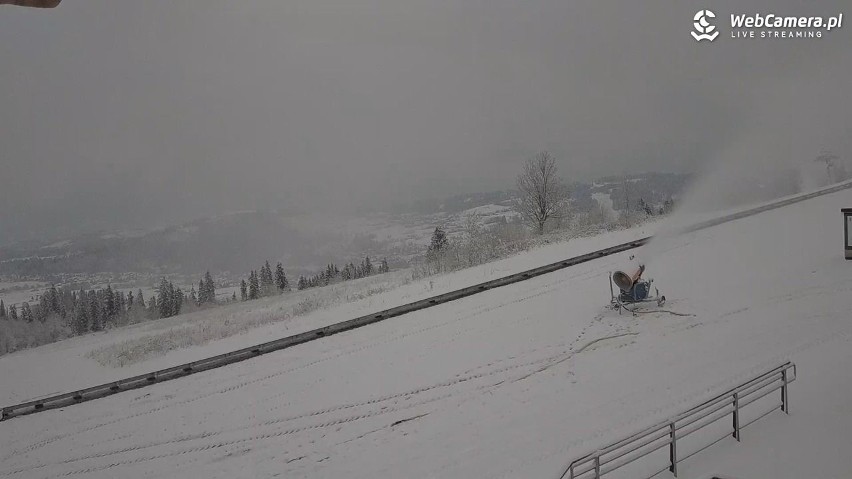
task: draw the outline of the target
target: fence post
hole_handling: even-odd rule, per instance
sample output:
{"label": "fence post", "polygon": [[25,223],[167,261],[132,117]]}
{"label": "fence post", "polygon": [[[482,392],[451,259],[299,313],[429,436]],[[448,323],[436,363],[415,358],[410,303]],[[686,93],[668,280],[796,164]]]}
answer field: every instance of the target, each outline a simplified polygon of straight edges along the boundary
{"label": "fence post", "polygon": [[669,470],[673,473],[674,477],[677,477],[677,463],[676,440],[676,426],[673,420],[670,424],[670,465]]}
{"label": "fence post", "polygon": [[738,400],[738,393],[735,392],[733,395],[733,403],[734,407],[733,416],[733,427],[734,431],[733,433],[733,437],[740,441],[739,413]]}
{"label": "fence post", "polygon": [[595,477],[596,479],[600,479],[601,475],[600,456],[596,455],[594,463],[595,467]]}
{"label": "fence post", "polygon": [[785,413],[789,414],[788,394],[787,387],[787,371],[785,368],[782,372],[782,377],[781,400],[781,404],[782,402],[781,408]]}

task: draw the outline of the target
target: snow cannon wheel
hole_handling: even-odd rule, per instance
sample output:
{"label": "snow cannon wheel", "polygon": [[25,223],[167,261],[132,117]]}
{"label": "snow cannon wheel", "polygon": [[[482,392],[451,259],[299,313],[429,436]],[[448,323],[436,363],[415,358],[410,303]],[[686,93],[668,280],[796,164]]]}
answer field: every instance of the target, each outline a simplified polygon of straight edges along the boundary
{"label": "snow cannon wheel", "polygon": [[664,305],[666,300],[665,296],[663,294],[657,301],[657,303],[658,307]]}

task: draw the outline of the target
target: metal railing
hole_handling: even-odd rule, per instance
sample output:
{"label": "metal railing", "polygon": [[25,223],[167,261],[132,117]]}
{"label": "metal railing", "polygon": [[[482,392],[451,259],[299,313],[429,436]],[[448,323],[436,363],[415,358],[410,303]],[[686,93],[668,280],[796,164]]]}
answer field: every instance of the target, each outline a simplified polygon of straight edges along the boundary
{"label": "metal railing", "polygon": [[[564,471],[560,479],[597,479],[665,447],[669,449],[668,465],[646,477],[650,478],[668,470],[677,478],[677,464],[728,437],[729,433],[712,441],[687,455],[679,457],[677,448],[678,442],[699,430],[730,416],[733,437],[740,442],[742,429],[779,408],[789,415],[788,385],[796,379],[796,365],[791,362],[785,362],[766,372],[697,406],[575,460]],[[781,389],[780,403],[744,424],[740,420],[743,408]]]}
{"label": "metal railing", "polygon": [[[179,378],[194,373],[224,366],[271,352],[284,349],[332,335],[362,327],[413,312],[487,291],[491,289],[512,284],[599,258],[637,248],[647,243],[652,237],[644,237],[639,239],[528,270],[399,306],[386,310],[230,352],[161,370],[83,389],[28,401],[19,404],[3,407],[0,411],[0,421],[23,415],[76,404],[125,391]],[[692,232],[820,196],[852,188],[852,180],[834,186],[726,215],[691,226],[684,232]]]}

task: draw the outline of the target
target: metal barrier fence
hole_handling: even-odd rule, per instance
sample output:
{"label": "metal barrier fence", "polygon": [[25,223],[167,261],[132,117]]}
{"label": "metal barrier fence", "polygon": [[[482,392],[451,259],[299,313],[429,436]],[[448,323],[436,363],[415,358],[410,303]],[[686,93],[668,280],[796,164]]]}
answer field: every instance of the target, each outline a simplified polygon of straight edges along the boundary
{"label": "metal barrier fence", "polygon": [[[652,237],[646,237],[500,278],[357,318],[219,355],[189,363],[92,387],[3,407],[0,421],[18,416],[71,405],[181,377],[201,371],[217,368],[267,353],[287,348],[382,321],[387,319],[484,292],[491,289],[512,284],[599,258],[640,247],[648,242]],[[688,228],[686,232],[699,230],[816,197],[852,188],[852,180],[828,188],[782,200],[699,223]]]}
{"label": "metal barrier fence", "polygon": [[[572,461],[562,474],[561,479],[597,479],[665,447],[669,447],[669,460],[667,466],[646,477],[654,477],[667,469],[677,478],[677,464],[728,437],[728,433],[683,457],[678,456],[677,447],[678,441],[709,425],[730,416],[732,423],[732,436],[739,442],[741,438],[741,430],[750,424],[779,408],[789,415],[788,385],[796,379],[796,365],[791,362],[786,362],[766,372],[689,410],[633,434],[626,438]],[[781,393],[780,403],[746,423],[741,425],[741,412],[746,406],[780,389]]]}

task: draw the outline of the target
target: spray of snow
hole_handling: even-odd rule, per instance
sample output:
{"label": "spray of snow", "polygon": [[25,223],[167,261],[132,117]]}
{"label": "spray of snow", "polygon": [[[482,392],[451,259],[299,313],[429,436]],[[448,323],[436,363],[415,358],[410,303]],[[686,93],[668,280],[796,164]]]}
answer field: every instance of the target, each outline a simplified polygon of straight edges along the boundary
{"label": "spray of snow", "polygon": [[[825,165],[815,161],[821,153],[839,152],[838,164],[844,167],[848,161],[843,155],[851,147],[845,120],[839,117],[834,122],[825,122],[822,129],[814,130],[812,118],[839,115],[835,99],[791,94],[800,79],[791,78],[756,93],[751,103],[744,108],[743,126],[735,137],[708,156],[704,168],[695,176],[695,180],[678,202],[677,208],[654,238],[637,256],[648,263],[670,247],[673,239],[681,234],[686,227],[727,211],[824,186],[831,182]],[[808,80],[829,89],[832,85],[831,75],[827,73]]]}

